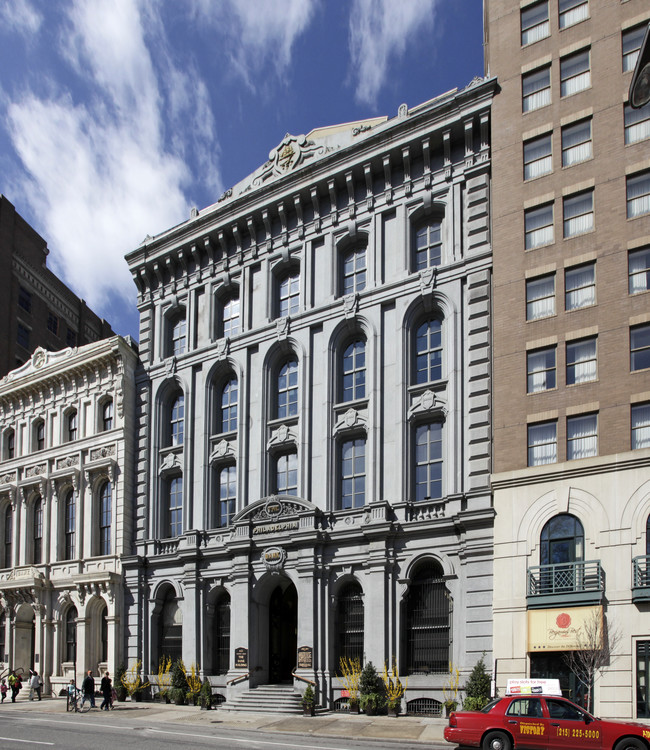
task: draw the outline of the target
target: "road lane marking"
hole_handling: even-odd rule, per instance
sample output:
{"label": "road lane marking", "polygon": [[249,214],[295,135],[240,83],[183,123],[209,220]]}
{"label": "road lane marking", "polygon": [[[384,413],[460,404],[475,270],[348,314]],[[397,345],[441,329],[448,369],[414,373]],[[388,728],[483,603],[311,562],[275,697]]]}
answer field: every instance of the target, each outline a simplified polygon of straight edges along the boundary
{"label": "road lane marking", "polygon": [[[309,744],[299,744],[289,743],[285,741],[277,742],[257,739],[247,739],[228,737],[228,741],[252,744],[260,744],[284,747],[303,748],[310,748],[310,750],[349,750],[349,748],[342,748]],[[222,739],[219,736],[166,731],[153,728],[148,728],[148,732],[166,734],[181,737],[191,737],[211,740]]]}
{"label": "road lane marking", "polygon": [[43,745],[54,746],[53,742],[40,741],[32,740],[19,739],[15,738],[3,737],[0,736],[0,740],[5,740],[11,742],[15,742],[22,743]]}

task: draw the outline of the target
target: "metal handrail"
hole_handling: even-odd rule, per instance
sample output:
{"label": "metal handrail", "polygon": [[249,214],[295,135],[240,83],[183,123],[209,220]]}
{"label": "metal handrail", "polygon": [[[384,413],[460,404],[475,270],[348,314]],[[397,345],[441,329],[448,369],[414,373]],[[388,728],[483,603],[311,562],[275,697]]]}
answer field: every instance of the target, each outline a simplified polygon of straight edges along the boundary
{"label": "metal handrail", "polygon": [[650,555],[642,555],[633,558],[633,588],[646,588],[650,587]]}
{"label": "metal handrail", "polygon": [[302,681],[314,687],[316,686],[316,682],[310,680],[297,674],[295,671],[296,667],[292,673],[291,673],[294,678]]}
{"label": "metal handrail", "polygon": [[589,561],[577,561],[528,567],[528,581],[527,592],[529,596],[533,596],[574,592],[585,592],[604,591],[604,573],[599,559]]}
{"label": "metal handrail", "polygon": [[244,680],[249,678],[251,673],[249,672],[244,675],[241,675],[234,678],[226,682],[226,686],[233,684],[239,681]]}

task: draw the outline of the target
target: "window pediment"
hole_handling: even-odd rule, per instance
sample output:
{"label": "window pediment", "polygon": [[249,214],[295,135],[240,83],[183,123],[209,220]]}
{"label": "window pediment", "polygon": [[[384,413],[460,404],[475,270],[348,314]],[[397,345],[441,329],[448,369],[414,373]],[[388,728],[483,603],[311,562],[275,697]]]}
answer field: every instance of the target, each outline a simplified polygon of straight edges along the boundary
{"label": "window pediment", "polygon": [[159,476],[166,476],[171,473],[177,473],[182,467],[182,453],[172,452],[167,453],[161,460],[159,468]]}
{"label": "window pediment", "polygon": [[432,415],[439,414],[445,419],[448,414],[448,406],[446,400],[442,399],[435,393],[432,390],[428,389],[420,395],[415,397],[408,412],[408,419],[411,421],[421,415],[425,415],[429,417]]}

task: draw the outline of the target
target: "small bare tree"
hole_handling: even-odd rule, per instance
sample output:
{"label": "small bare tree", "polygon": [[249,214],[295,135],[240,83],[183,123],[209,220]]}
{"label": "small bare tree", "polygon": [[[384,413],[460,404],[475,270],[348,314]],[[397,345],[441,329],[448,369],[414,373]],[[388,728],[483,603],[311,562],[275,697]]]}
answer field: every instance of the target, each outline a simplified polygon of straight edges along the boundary
{"label": "small bare tree", "polygon": [[615,652],[620,640],[620,631],[609,629],[604,613],[600,610],[594,610],[590,616],[586,618],[577,636],[575,650],[568,652],[564,655],[565,663],[587,689],[587,707],[591,707],[591,692],[596,681],[601,676],[603,668],[609,666],[616,657]]}

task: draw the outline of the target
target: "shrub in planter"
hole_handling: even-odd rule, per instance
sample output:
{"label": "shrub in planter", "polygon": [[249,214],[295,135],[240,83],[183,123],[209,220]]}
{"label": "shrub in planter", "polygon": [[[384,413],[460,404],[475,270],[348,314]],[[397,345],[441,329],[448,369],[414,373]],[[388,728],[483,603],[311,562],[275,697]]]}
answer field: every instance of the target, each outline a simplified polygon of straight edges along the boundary
{"label": "shrub in planter", "polygon": [[313,716],[315,707],[315,699],[314,692],[311,685],[308,685],[303,695],[302,700],[304,715],[309,716]]}
{"label": "shrub in planter", "polygon": [[381,682],[377,671],[372,662],[368,662],[363,669],[359,681],[359,701],[361,709],[367,714],[372,715],[383,706],[383,699]]}
{"label": "shrub in planter", "polygon": [[115,681],[114,685],[116,692],[118,702],[123,702],[126,700],[127,694],[126,688],[122,685],[122,679],[126,672],[126,667],[124,664],[120,664],[117,668],[115,675]]}
{"label": "shrub in planter", "polygon": [[207,678],[204,678],[199,696],[199,700],[200,706],[202,710],[211,710],[212,704],[212,689],[210,684]]}
{"label": "shrub in planter", "polygon": [[489,702],[491,690],[491,680],[484,663],[485,654],[483,654],[473,669],[464,688],[466,696],[463,705],[464,710],[480,710]]}
{"label": "shrub in planter", "polygon": [[171,680],[172,692],[172,700],[177,704],[184,704],[189,687],[186,679],[184,667],[182,660],[178,659],[174,664],[172,668]]}

